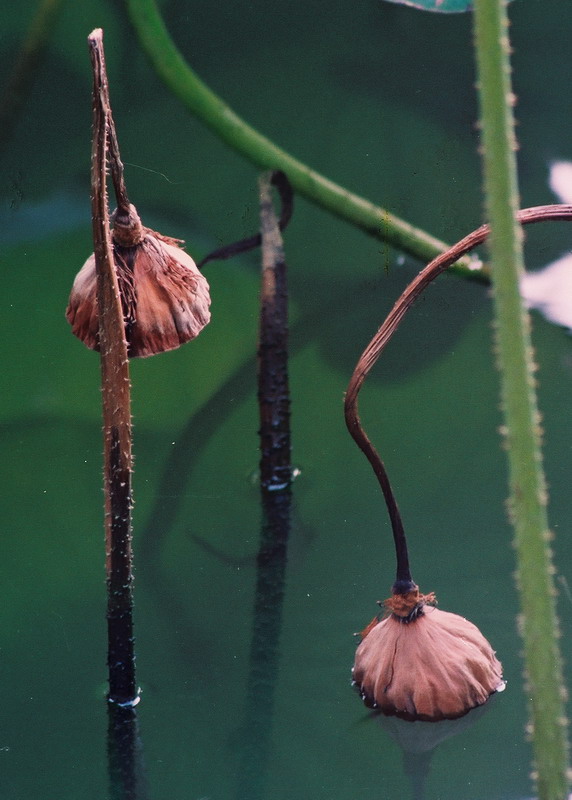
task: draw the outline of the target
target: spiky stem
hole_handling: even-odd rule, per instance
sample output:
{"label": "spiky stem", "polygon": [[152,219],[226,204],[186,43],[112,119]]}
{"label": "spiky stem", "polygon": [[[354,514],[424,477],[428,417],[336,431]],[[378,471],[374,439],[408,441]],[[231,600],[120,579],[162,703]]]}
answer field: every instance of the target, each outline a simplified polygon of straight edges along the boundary
{"label": "spiky stem", "polygon": [[132,612],[133,606],[131,536],[131,478],[132,466],[131,443],[130,381],[123,315],[110,235],[106,183],[106,160],[109,125],[109,100],[103,48],[102,30],[97,29],[88,38],[94,76],[93,109],[94,115],[92,161],[92,211],[94,246],[97,280],[102,387],[104,444],[104,473],[106,556],[108,595],[108,636],[109,700],[121,704],[134,704],[138,697],[135,670]]}
{"label": "spiky stem", "polygon": [[486,204],[491,226],[490,254],[494,268],[492,272],[498,358],[509,464],[511,516],[515,531],[519,589],[521,598],[524,652],[532,719],[534,759],[537,767],[539,800],[563,800],[567,795],[567,740],[563,701],[563,680],[559,648],[552,560],[548,543],[547,496],[541,458],[540,435],[528,314],[523,307],[519,291],[519,279],[523,272],[522,235],[515,218],[518,200],[513,103],[510,76],[508,22],[506,0],[475,0],[475,42],[478,71]]}

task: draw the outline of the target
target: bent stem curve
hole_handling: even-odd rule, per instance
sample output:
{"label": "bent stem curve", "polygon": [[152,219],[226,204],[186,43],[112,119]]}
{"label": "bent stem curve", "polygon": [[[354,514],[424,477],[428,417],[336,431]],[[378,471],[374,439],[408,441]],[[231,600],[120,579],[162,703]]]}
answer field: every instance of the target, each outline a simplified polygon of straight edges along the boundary
{"label": "bent stem curve", "polygon": [[[454,264],[461,257],[483,243],[490,235],[490,226],[486,224],[469,234],[432,261],[411,281],[396,302],[385,320],[359,358],[347,388],[344,404],[345,420],[349,433],[370,462],[382,490],[390,519],[396,552],[397,567],[394,593],[404,593],[409,590],[407,584],[412,582],[406,541],[401,517],[384,464],[376,449],[368,437],[361,423],[358,406],[358,395],[366,378],[407,312],[430,283],[439,275]],[[555,204],[528,208],[517,212],[516,219],[522,225],[546,221],[572,221],[572,205]]]}

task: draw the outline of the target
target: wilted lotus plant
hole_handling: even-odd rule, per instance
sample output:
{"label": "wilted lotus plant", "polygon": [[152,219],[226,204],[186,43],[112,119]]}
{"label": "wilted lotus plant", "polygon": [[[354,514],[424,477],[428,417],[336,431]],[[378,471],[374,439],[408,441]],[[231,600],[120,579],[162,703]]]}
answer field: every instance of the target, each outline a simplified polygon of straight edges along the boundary
{"label": "wilted lotus plant", "polygon": [[395,715],[407,720],[434,721],[457,718],[487,701],[491,695],[504,689],[501,666],[491,646],[475,625],[458,615],[435,609],[435,594],[422,594],[411,576],[407,545],[401,517],[383,462],[362,427],[357,408],[358,393],[367,375],[407,310],[430,280],[460,256],[455,251],[448,261],[442,257],[429,265],[404,292],[377,333],[360,358],[349,384],[345,400],[346,423],[353,438],[369,460],[380,484],[390,517],[397,559],[397,571],[390,598],[381,603],[385,613],[376,618],[362,631],[353,669],[353,681],[366,705],[388,715]]}
{"label": "wilted lotus plant", "polygon": [[411,581],[411,589],[404,593],[402,585],[394,585],[392,597],[383,603],[388,615],[380,621],[376,620],[363,637],[356,653],[353,678],[366,705],[388,714],[394,714],[406,719],[435,721],[443,719],[453,719],[486,702],[492,694],[504,688],[501,665],[490,645],[475,625],[459,615],[439,610],[432,605],[435,601],[435,595],[422,595]]}
{"label": "wilted lotus plant", "polygon": [[[408,720],[433,721],[456,718],[485,703],[490,696],[504,689],[501,665],[489,643],[474,625],[462,617],[435,609],[435,594],[421,594],[411,576],[407,545],[401,517],[383,462],[362,427],[358,412],[358,394],[367,376],[408,310],[428,285],[457,260],[485,241],[491,231],[488,225],[483,225],[429,263],[406,288],[361,356],[352,375],[345,398],[345,417],[348,430],[371,464],[382,490],[390,518],[396,551],[397,571],[391,597],[382,603],[386,614],[376,618],[362,631],[353,669],[353,680],[367,705],[389,715],[396,715]],[[552,220],[569,220],[572,213],[572,205],[545,205],[517,211],[517,221],[523,225]]]}
{"label": "wilted lotus plant", "polygon": [[[406,288],[359,359],[347,389],[345,401],[345,417],[348,430],[369,461],[381,487],[390,518],[396,552],[397,572],[391,598],[383,602],[386,614],[375,618],[361,633],[362,640],[356,653],[352,677],[366,704],[383,712],[410,720],[437,720],[457,718],[485,702],[491,695],[504,689],[501,665],[489,643],[474,625],[460,616],[435,609],[435,594],[422,595],[411,577],[407,545],[401,517],[383,462],[362,427],[358,412],[358,394],[367,376],[408,310],[428,285],[439,275],[470,251],[484,242],[490,233],[489,225],[482,225],[430,262]],[[522,225],[552,220],[569,220],[572,214],[572,205],[533,206],[517,212],[517,221]],[[559,176],[557,193],[564,194],[559,188],[567,176]]]}
{"label": "wilted lotus plant", "polygon": [[[174,349],[196,337],[210,320],[210,299],[208,283],[192,259],[181,247],[184,242],[163,235],[143,226],[136,210],[127,197],[122,164],[110,106],[107,117],[107,136],[109,165],[117,203],[117,207],[111,218],[111,235],[112,253],[120,292],[128,354],[131,357],[144,357]],[[99,323],[95,255],[91,254],[77,275],[73,285],[66,314],[74,334],[91,349],[99,350]]]}
{"label": "wilted lotus plant", "polygon": [[[93,133],[91,167],[91,202],[94,251],[75,278],[66,314],[74,332],[89,348],[100,351],[104,450],[105,538],[106,548],[108,648],[111,759],[121,773],[129,770],[136,747],[127,735],[123,717],[114,710],[133,709],[140,699],[136,679],[133,627],[131,492],[132,458],[129,356],[147,356],[176,348],[195,337],[210,320],[209,286],[193,261],[181,248],[182,242],[162,235],[143,226],[135,208],[128,199],[110,102],[101,29],[96,29],[87,37],[93,72]],[[118,206],[109,220],[107,183],[110,172]]]}
{"label": "wilted lotus plant", "polygon": [[[210,319],[210,300],[208,283],[191,258],[181,247],[181,241],[163,235],[143,226],[134,206],[118,195],[118,206],[111,219],[112,225],[111,233],[114,257],[122,303],[129,357],[144,357],[174,349],[197,336]],[[66,314],[74,334],[91,349],[99,350],[99,328],[95,260],[93,253],[87,260],[74,281]]]}

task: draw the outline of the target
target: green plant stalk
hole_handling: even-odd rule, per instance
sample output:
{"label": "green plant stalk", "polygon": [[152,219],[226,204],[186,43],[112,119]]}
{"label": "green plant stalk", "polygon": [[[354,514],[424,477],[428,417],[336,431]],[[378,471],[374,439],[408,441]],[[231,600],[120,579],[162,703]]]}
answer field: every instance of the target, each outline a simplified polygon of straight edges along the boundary
{"label": "green plant stalk", "polygon": [[529,322],[519,294],[519,278],[523,271],[522,232],[515,219],[518,206],[514,125],[510,76],[508,26],[505,0],[475,0],[475,33],[484,159],[484,181],[487,209],[491,229],[490,248],[498,353],[509,462],[511,516],[515,531],[518,583],[521,600],[527,691],[530,701],[533,731],[532,737],[540,800],[563,800],[567,795],[567,741],[563,702],[564,693],[555,604],[555,594],[546,509],[547,498],[541,458],[539,421],[534,384]]}
{"label": "green plant stalk", "polygon": [[[448,248],[447,244],[321,175],[279,147],[244,121],[196,75],[177,48],[170,36],[154,0],[127,0],[131,19],[141,44],[159,75],[173,94],[179,98],[188,109],[226,143],[260,168],[284,171],[295,191],[313,203],[380,240],[423,261],[429,261]],[[477,262],[467,257],[460,260],[451,270],[474,280],[488,282],[490,276],[485,268],[475,268]]]}

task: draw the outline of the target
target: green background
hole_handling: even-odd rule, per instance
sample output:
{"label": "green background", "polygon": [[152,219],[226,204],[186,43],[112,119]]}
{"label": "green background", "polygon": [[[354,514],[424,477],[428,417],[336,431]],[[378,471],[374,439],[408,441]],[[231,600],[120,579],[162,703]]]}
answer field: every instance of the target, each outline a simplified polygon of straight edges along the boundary
{"label": "green background", "polygon": [[[65,2],[46,55],[0,162],[0,263],[2,271],[0,408],[2,523],[0,558],[0,794],[3,800],[98,800],[106,796],[105,607],[101,475],[101,432],[98,358],[72,337],[63,314],[73,278],[90,252],[89,186],[91,83],[86,37],[94,26],[104,27],[112,99],[129,192],[146,225],[185,240],[193,257],[257,230],[257,170],[217,141],[168,94],[141,54],[121,2]],[[234,797],[244,744],[242,737],[259,523],[254,352],[257,334],[258,254],[205,267],[212,294],[212,322],[196,341],[178,351],[132,364],[135,465],[136,622],[138,677],[144,691],[139,715],[150,795],[155,800],[226,800]],[[291,290],[291,378],[294,463],[301,472],[294,485],[294,509],[267,793],[268,800],[368,800],[409,796],[398,746],[370,718],[349,685],[355,632],[364,627],[391,586],[394,568],[389,526],[374,476],[344,429],[341,400],[355,361],[399,293],[421,266],[299,200],[285,238]],[[326,175],[451,243],[481,224],[482,208],[470,15],[432,15],[382,2],[205,3],[176,0],[161,4],[169,30],[199,75],[255,127]],[[409,536],[413,573],[423,591],[436,591],[442,609],[462,614],[480,627],[504,663],[507,690],[476,725],[435,750],[426,797],[498,800],[532,795],[511,534],[505,515],[506,465],[497,430],[500,422],[488,289],[445,275],[419,302],[366,383],[361,403],[363,423],[387,462]],[[570,40],[572,7],[560,0],[518,0],[510,6],[522,206],[553,202],[547,181],[550,160],[571,158]],[[570,676],[570,488],[572,345],[566,333],[535,317],[533,330],[545,431],[545,450],[567,680]],[[35,5],[1,0],[0,69],[5,83]],[[527,231],[527,266],[537,269],[567,250],[571,232],[563,223]],[[198,538],[226,554],[220,560]]]}

